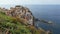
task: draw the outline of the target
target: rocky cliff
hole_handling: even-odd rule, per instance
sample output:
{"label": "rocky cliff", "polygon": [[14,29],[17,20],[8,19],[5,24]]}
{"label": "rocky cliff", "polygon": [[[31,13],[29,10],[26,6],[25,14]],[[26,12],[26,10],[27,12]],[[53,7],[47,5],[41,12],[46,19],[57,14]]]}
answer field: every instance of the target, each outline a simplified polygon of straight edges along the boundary
{"label": "rocky cliff", "polygon": [[46,34],[46,32],[42,29],[36,29],[33,25],[33,16],[31,12],[28,8],[20,6],[14,6],[16,7],[11,7],[10,10],[3,8],[4,9],[0,9],[0,33],[3,34]]}
{"label": "rocky cliff", "polygon": [[24,19],[24,21],[30,25],[33,25],[33,16],[31,12],[28,8],[22,6],[16,5],[18,6],[12,7],[11,6],[10,10],[4,8],[2,9],[0,9],[4,11],[6,15],[18,18],[20,18]]}

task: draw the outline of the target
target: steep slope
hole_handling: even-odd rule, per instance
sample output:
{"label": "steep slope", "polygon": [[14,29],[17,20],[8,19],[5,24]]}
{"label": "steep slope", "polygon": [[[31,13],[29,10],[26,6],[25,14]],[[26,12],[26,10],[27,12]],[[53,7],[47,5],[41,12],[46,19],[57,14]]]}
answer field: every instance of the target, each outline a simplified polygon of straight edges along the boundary
{"label": "steep slope", "polygon": [[7,33],[16,34],[31,34],[30,30],[27,28],[28,27],[15,20],[15,18],[8,16],[7,17],[4,13],[0,12],[0,29],[2,34],[9,34]]}
{"label": "steep slope", "polygon": [[[45,32],[44,30],[40,28],[41,29],[37,29],[34,25],[33,20],[34,22],[33,18],[34,18],[32,14],[29,9],[25,8],[22,7],[22,8],[19,6],[14,7],[16,8],[12,8],[9,10],[4,9],[0,10],[0,34],[46,34],[46,30]],[[22,14],[21,12],[22,9]],[[22,16],[23,16],[23,17],[22,18]],[[32,20],[31,21],[31,19],[32,19]]]}
{"label": "steep slope", "polygon": [[8,16],[7,17],[4,13],[0,12],[0,33],[3,34],[40,34],[44,33],[44,34],[46,33],[40,30],[37,30],[34,26],[30,26],[24,25],[22,22],[21,24],[22,20],[21,22],[16,19],[16,18]]}
{"label": "steep slope", "polygon": [[0,13],[0,34],[44,34],[46,33],[41,30],[36,29],[34,26],[28,26],[25,24],[21,22],[23,22],[22,19],[19,20],[16,18],[4,15],[6,14],[1,12]]}

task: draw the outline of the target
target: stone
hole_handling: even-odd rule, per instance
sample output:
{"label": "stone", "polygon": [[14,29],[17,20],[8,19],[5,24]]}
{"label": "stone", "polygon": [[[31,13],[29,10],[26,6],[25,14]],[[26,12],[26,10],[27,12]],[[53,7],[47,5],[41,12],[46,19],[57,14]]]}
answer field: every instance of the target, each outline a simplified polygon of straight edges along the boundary
{"label": "stone", "polygon": [[28,21],[28,24],[33,25],[33,17],[32,13],[27,7],[23,7],[23,6],[18,5],[14,7],[9,8],[11,9],[10,10],[6,10],[4,7],[3,11],[4,10],[6,15],[14,17],[22,18]]}

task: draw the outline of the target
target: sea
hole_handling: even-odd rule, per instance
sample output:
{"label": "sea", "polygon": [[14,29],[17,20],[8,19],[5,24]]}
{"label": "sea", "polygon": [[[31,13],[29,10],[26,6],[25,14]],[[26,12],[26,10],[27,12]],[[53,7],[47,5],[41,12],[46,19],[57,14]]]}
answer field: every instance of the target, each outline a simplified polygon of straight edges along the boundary
{"label": "sea", "polygon": [[[39,19],[47,20],[48,21],[52,21],[54,23],[50,24],[49,24],[37,21],[38,22],[35,22],[37,26],[38,27],[43,29],[47,31],[50,30],[51,30],[53,34],[60,34],[60,5],[22,5],[24,6],[30,9],[30,10],[34,16],[35,17]],[[6,7],[4,8],[14,7],[16,5],[0,5],[0,7]]]}

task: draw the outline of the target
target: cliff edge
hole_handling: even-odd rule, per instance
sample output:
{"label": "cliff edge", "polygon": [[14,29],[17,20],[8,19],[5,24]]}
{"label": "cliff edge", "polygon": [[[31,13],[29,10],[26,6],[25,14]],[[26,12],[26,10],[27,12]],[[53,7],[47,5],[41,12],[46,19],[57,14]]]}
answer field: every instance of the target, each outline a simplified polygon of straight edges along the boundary
{"label": "cliff edge", "polygon": [[0,7],[0,33],[3,34],[46,34],[46,32],[42,29],[36,29],[33,25],[33,16],[31,12],[28,8],[20,6],[14,6],[16,7],[11,7],[10,10],[3,8],[2,10]]}

